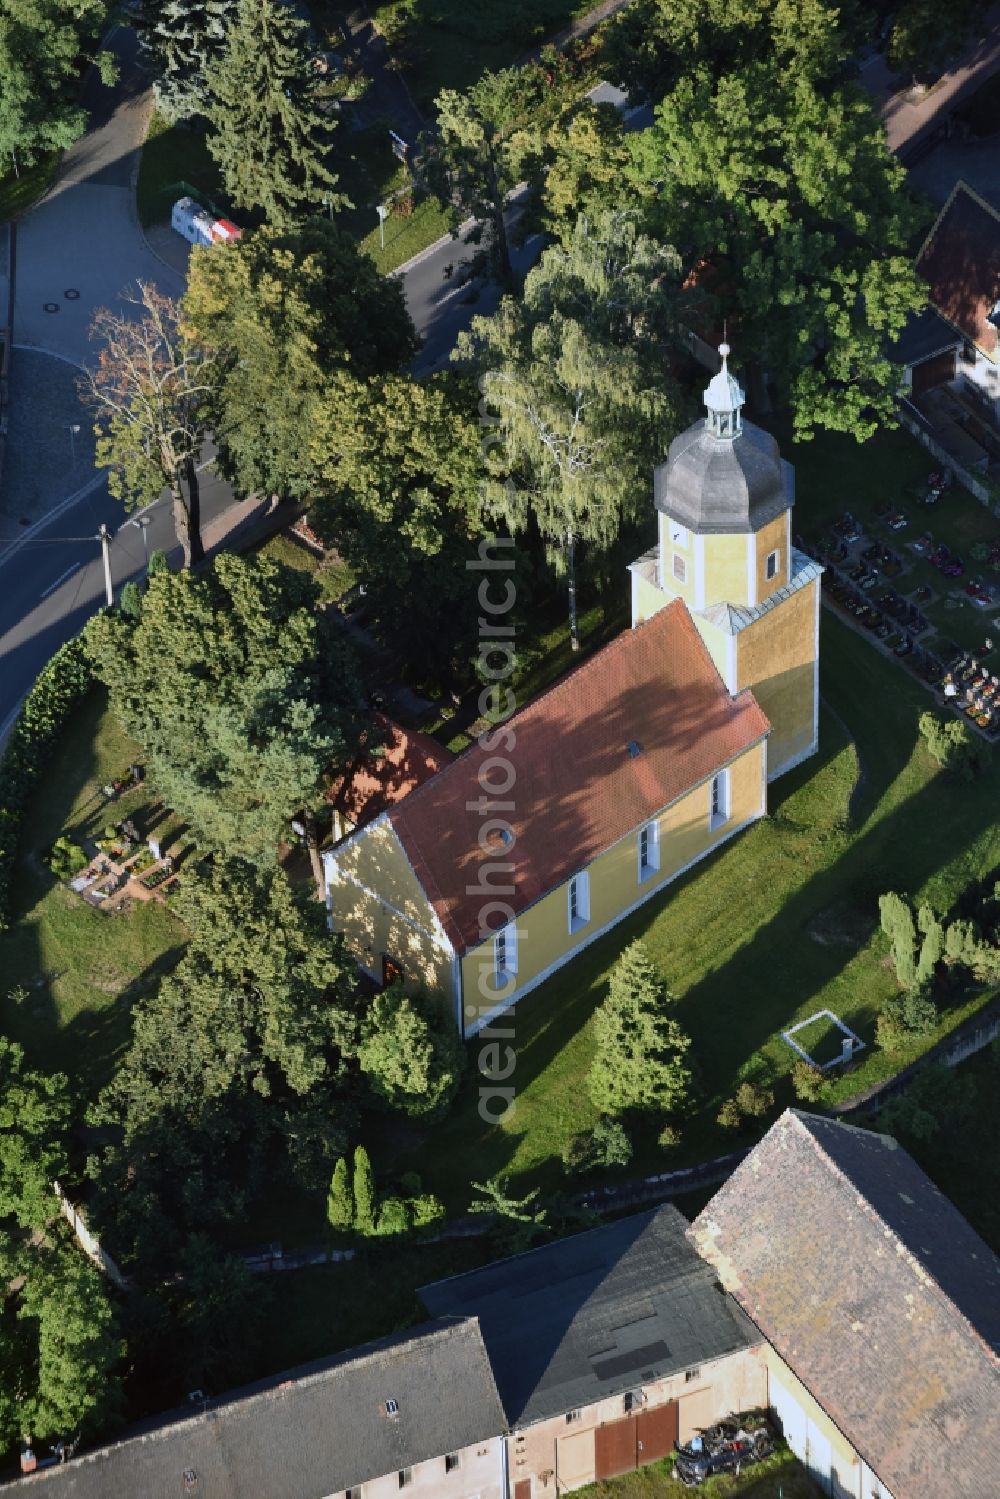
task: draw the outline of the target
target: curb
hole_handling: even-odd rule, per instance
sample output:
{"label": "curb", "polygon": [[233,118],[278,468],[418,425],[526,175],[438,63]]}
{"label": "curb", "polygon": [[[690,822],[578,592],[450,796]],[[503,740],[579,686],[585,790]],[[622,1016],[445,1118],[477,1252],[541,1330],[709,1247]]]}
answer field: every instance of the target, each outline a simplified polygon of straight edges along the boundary
{"label": "curb", "polygon": [[457,243],[463,234],[478,222],[474,217],[470,217],[459,226],[454,232],[448,233],[420,251],[409,260],[387,273],[387,277],[401,277],[440,251],[445,245]]}

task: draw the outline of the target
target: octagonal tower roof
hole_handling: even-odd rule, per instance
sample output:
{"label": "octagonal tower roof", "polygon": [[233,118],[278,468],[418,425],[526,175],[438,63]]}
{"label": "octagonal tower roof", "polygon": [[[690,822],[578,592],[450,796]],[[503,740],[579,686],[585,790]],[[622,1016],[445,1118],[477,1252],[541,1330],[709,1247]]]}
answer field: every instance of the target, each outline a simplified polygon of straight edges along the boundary
{"label": "octagonal tower roof", "polygon": [[706,418],[691,425],[672,442],[666,461],[656,469],[654,477],[655,507],[692,531],[703,534],[756,532],[792,504],[789,466],[782,460],[775,438],[741,417],[745,394],[728,368],[729,345],[720,345],[722,365],[705,390]]}

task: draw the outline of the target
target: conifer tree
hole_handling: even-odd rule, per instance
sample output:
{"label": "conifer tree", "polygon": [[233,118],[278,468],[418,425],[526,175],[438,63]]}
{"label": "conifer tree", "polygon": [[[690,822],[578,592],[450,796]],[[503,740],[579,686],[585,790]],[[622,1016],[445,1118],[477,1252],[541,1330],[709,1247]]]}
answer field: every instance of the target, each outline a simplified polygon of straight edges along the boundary
{"label": "conifer tree", "polygon": [[642,943],[636,942],[627,947],[612,971],[608,997],[595,1013],[596,1054],[587,1078],[591,1100],[603,1112],[614,1116],[630,1109],[667,1112],[684,1105],[691,1091],[692,1075],[686,1056],[691,1041],[669,1012],[671,1000]]}
{"label": "conifer tree", "polygon": [[888,892],[879,898],[880,923],[890,942],[898,980],[904,988],[910,989],[917,983],[916,930],[912,911],[906,900],[894,892]]}
{"label": "conifer tree", "polygon": [[362,1144],[355,1149],[354,1160],[353,1191],[355,1211],[354,1222],[360,1232],[367,1235],[375,1231],[377,1200],[375,1179],[368,1152]]}
{"label": "conifer tree", "polygon": [[157,73],[153,88],[158,107],[168,118],[175,120],[201,113],[206,102],[205,74],[207,69],[222,56],[225,44],[227,28],[235,13],[237,0],[149,0],[136,19],[144,50]]}
{"label": "conifer tree", "polygon": [[336,1230],[343,1231],[348,1229],[353,1225],[355,1213],[353,1189],[346,1159],[342,1156],[337,1160],[332,1177],[327,1202],[327,1215],[330,1225]]}
{"label": "conifer tree", "polygon": [[330,148],[330,127],[315,103],[319,77],[306,39],[307,25],[281,0],[238,0],[222,56],[206,73],[207,102],[205,112],[214,130],[207,144],[220,169],[229,196],[238,209],[261,210],[272,224],[285,224],[316,209],[323,202],[338,208],[349,201],[332,190],[337,180],[324,163]]}

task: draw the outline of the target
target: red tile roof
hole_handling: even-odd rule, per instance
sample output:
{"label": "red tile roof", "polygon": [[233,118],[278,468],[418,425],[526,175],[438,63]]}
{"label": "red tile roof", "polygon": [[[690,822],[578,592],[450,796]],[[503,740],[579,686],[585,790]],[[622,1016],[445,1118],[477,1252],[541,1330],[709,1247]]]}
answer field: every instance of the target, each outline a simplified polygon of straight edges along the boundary
{"label": "red tile roof", "polygon": [[[626,631],[497,730],[494,750],[475,745],[389,812],[390,819],[416,873],[455,949],[463,952],[480,943],[480,912],[487,897],[466,892],[478,884],[483,860],[510,864],[515,895],[504,896],[518,913],[766,735],[769,723],[749,690],[730,697],[684,604],[676,600],[637,628]],[[488,819],[477,809],[484,792],[478,777],[502,787],[508,759],[515,775],[511,790],[490,795],[492,801],[513,803],[515,809],[494,814],[508,819],[516,837],[509,849],[498,843],[482,852],[478,838]],[[641,746],[638,755],[629,755],[631,740]]]}
{"label": "red tile roof", "polygon": [[376,735],[385,747],[382,754],[365,755],[327,791],[325,798],[357,826],[362,826],[373,820],[389,807],[400,801],[450,763],[453,757],[448,750],[426,735],[408,730],[384,715],[375,715]]}
{"label": "red tile roof", "polygon": [[963,182],[959,182],[937,220],[917,259],[916,269],[927,281],[930,301],[940,314],[991,359],[996,360],[1000,335],[988,316],[1000,297],[1000,215]]}

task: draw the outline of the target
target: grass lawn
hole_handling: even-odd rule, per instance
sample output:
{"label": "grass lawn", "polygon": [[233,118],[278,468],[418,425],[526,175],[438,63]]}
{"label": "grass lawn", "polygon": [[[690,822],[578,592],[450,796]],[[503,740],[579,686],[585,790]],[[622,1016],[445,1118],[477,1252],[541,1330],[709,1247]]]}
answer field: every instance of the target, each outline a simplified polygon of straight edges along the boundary
{"label": "grass lawn", "polygon": [[335,555],[324,558],[298,542],[286,531],[272,536],[259,549],[260,554],[298,570],[304,571],[314,578],[321,588],[323,601],[335,601],[350,589],[355,581],[355,575],[348,564]]}
{"label": "grass lawn", "polygon": [[168,218],[172,204],[176,199],[191,190],[211,208],[221,196],[221,183],[217,167],[208,151],[205,134],[180,124],[171,124],[160,112],[153,112],[142,151],[137,186],[137,208],[141,225],[147,227]]}
{"label": "grass lawn", "polygon": [[21,214],[33,205],[47,189],[54,175],[60,159],[61,152],[49,152],[31,167],[21,167],[18,175],[12,171],[0,178],[0,222],[4,222]]}
{"label": "grass lawn", "polygon": [[[766,1462],[754,1466],[740,1475],[720,1475],[699,1486],[698,1493],[706,1499],[817,1499],[819,1492],[802,1466],[787,1449],[782,1449]],[[601,1481],[578,1491],[581,1499],[679,1499],[692,1491],[670,1476],[671,1461],[665,1460],[616,1479]]]}
{"label": "grass lawn", "polygon": [[[657,897],[526,998],[513,1014],[516,1105],[500,1126],[488,1126],[479,1118],[477,1076],[473,1069],[451,1117],[409,1149],[429,1188],[446,1198],[452,1211],[465,1209],[471,1179],[506,1169],[524,1185],[555,1186],[564,1180],[558,1153],[567,1139],[596,1118],[583,1084],[593,1049],[588,1019],[605,993],[608,971],[625,942],[642,937],[678,1000],[678,1017],[692,1036],[704,1087],[699,1108],[684,1124],[681,1148],[665,1158],[650,1137],[638,1139],[630,1174],[715,1155],[738,1142],[714,1122],[721,1103],[744,1077],[774,1085],[777,1107],[794,1101],[787,1076],[796,1055],[779,1036],[782,1029],[824,1007],[841,1017],[868,1044],[849,1076],[829,1085],[830,1099],[847,1095],[896,1070],[929,1043],[890,1057],[874,1046],[874,1028],[879,1006],[896,988],[884,940],[877,928],[877,897],[888,888],[902,889],[946,909],[968,882],[1000,864],[1000,829],[992,819],[1000,772],[993,762],[977,783],[967,784],[942,776],[919,744],[915,723],[927,700],[919,685],[826,614],[823,619],[821,753],[771,789],[771,818],[756,825]],[[378,1152],[385,1164],[410,1165],[406,1150],[387,1140]],[[973,995],[943,1016],[942,1031],[983,1003]]]}
{"label": "grass lawn", "polygon": [[[935,651],[948,639],[963,648],[979,650],[986,634],[1000,638],[1000,630],[990,629],[990,622],[1000,614],[1000,574],[970,555],[974,544],[1000,542],[1000,520],[955,482],[932,507],[922,502],[927,474],[939,465],[904,429],[881,434],[862,448],[828,434],[788,452],[796,466],[799,500],[794,513],[795,529],[813,542],[829,534],[832,522],[848,508],[870,536],[890,545],[908,569],[891,583],[900,593],[909,594],[926,585],[933,590],[933,600],[921,608],[936,631],[936,640],[922,636],[920,642]],[[946,579],[923,557],[913,553],[908,545],[926,532],[962,558],[966,570],[960,578]],[[997,606],[982,610],[963,591],[971,576],[978,576],[998,588]],[[887,502],[905,512],[909,525],[893,533],[872,512]],[[993,653],[994,671],[1000,666],[1000,650]]]}
{"label": "grass lawn", "polygon": [[[44,854],[61,832],[76,840],[101,834],[107,824],[132,815],[142,827],[151,800],[143,786],[109,804],[99,789],[135,760],[138,748],[120,732],[101,691],[95,690],[73,717],[25,815],[26,837],[19,869],[18,920],[10,931],[0,932],[0,1025],[6,1034],[23,1044],[33,1063],[48,1070],[64,1069],[88,1095],[107,1079],[128,1036],[131,1003],[151,989],[182,952],[185,939],[182,926],[159,902],[148,902],[120,915],[106,915],[58,884],[44,863]],[[157,829],[166,849],[183,830],[164,821]]]}

